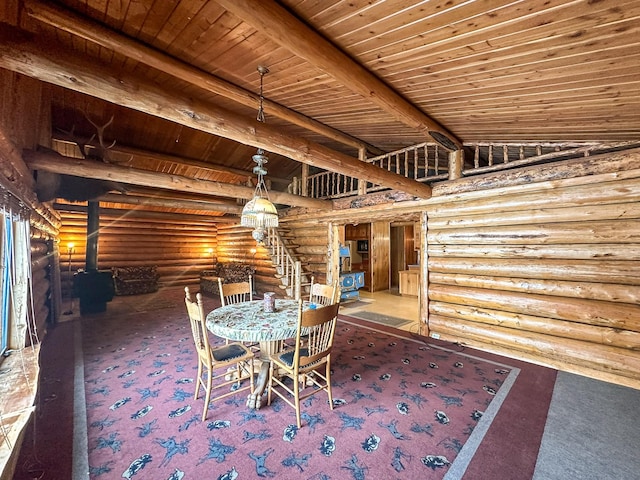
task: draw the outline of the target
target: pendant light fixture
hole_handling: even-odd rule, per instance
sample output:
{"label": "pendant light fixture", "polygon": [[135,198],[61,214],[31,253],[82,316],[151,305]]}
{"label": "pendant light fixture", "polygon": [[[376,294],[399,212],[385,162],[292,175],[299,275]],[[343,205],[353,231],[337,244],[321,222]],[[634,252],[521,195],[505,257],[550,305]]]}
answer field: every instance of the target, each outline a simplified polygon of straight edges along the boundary
{"label": "pendant light fixture", "polygon": [[[253,227],[252,237],[260,244],[263,244],[266,236],[268,228],[274,228],[278,226],[278,216],[276,208],[270,200],[268,194],[264,181],[264,175],[268,174],[264,165],[268,162],[268,158],[260,147],[252,158],[257,165],[253,168],[253,173],[257,175],[257,182],[253,198],[244,206],[241,216],[241,225],[247,227]],[[260,75],[260,84],[259,107],[257,118],[258,121],[264,123],[265,119],[263,107],[263,76],[269,72],[268,68],[259,65],[257,69]]]}

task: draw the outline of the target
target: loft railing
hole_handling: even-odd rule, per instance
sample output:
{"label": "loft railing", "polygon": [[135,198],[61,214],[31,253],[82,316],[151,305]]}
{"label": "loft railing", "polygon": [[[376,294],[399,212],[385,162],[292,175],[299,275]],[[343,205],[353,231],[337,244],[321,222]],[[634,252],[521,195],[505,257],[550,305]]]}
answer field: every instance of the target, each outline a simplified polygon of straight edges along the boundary
{"label": "loft railing", "polygon": [[[437,180],[448,172],[448,152],[437,144],[422,143],[386,154],[366,159],[365,162],[421,182]],[[327,171],[308,176],[307,191],[309,196],[315,198],[336,198],[374,192],[386,189],[385,187],[364,181],[365,185],[360,185],[360,181],[356,178],[333,172]]]}
{"label": "loft railing", "polygon": [[[463,143],[465,160],[462,175],[467,176],[547,162],[583,157],[598,153],[638,147],[640,142],[616,142],[612,143],[574,142],[551,143],[547,142],[509,143],[493,142]],[[420,182],[448,180],[449,152],[436,144],[424,143],[363,160],[369,163]],[[308,176],[306,192],[310,198],[336,198],[366,194],[387,189],[388,188],[336,172],[325,171]]]}

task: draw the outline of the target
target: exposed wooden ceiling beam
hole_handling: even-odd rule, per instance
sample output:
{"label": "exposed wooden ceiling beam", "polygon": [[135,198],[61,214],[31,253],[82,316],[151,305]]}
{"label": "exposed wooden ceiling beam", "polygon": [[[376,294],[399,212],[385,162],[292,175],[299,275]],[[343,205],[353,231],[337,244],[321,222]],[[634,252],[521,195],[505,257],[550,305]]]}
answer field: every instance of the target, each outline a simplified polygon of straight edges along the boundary
{"label": "exposed wooden ceiling beam", "polygon": [[[169,219],[175,220],[179,218],[183,222],[189,221],[194,222],[219,223],[237,223],[237,218],[229,217],[218,217],[207,214],[190,214],[166,212],[141,211],[137,209],[121,209],[101,208],[101,214],[107,215],[122,216],[123,211],[131,212],[135,211],[134,217],[139,218],[156,220]],[[87,206],[83,205],[66,203],[54,203],[56,211],[78,212],[87,213]]]}
{"label": "exposed wooden ceiling beam", "polygon": [[[258,95],[171,57],[115,32],[97,23],[80,16],[71,11],[58,6],[53,7],[41,2],[30,0],[26,3],[26,11],[32,17],[42,22],[83,38],[199,87],[216,94],[224,96],[244,105],[257,109],[259,104]],[[359,149],[363,148],[375,155],[381,155],[383,151],[356,138],[265,98],[264,107],[266,112],[343,144]]]}
{"label": "exposed wooden ceiling beam", "polygon": [[[211,171],[231,174],[236,175],[246,181],[247,177],[255,178],[255,174],[251,171],[244,170],[217,164],[180,157],[172,155],[129,147],[119,143],[109,150],[115,153],[120,153],[131,156],[140,157],[158,162],[167,162],[187,166],[191,166]],[[290,179],[275,177],[271,174],[267,177],[271,182],[286,185],[290,183]],[[63,134],[56,134],[52,140],[76,143],[71,137]],[[115,158],[111,158],[112,163],[120,164],[124,163]],[[97,148],[92,145],[85,145],[90,148]]]}
{"label": "exposed wooden ceiling beam", "polygon": [[230,206],[237,205],[237,199],[234,198],[218,197],[190,192],[166,190],[161,188],[154,187],[132,186],[126,190],[128,195],[136,195],[147,198],[154,198],[170,200],[190,200],[198,202],[208,202],[213,201],[219,203],[227,204]]}
{"label": "exposed wooden ceiling beam", "polygon": [[[237,198],[252,199],[255,191],[253,188],[237,185],[196,179],[159,172],[153,172],[108,164],[90,160],[68,158],[52,152],[38,152],[26,150],[22,153],[24,160],[31,169],[95,179],[106,180],[128,184],[138,185],[219,196]],[[280,192],[272,191],[268,195],[274,203],[289,205],[305,206],[310,208],[326,210],[333,209],[330,201],[314,199]]]}
{"label": "exposed wooden ceiling beam", "polygon": [[48,42],[36,41],[29,35],[7,25],[0,25],[0,67],[86,94],[120,105],[173,121],[177,123],[280,154],[304,163],[351,177],[362,178],[385,187],[402,191],[423,198],[431,197],[431,187],[304,139],[283,134],[279,129],[256,121],[251,121],[235,113],[195,99],[188,98],[176,92],[167,92],[148,80],[123,73],[118,75],[96,61],[77,57],[52,45]]}
{"label": "exposed wooden ceiling beam", "polygon": [[228,213],[240,215],[243,207],[239,205],[233,205],[215,202],[158,198],[125,194],[107,194],[98,198],[99,201],[104,202],[130,204],[144,206],[155,206],[159,207],[207,211]]}
{"label": "exposed wooden ceiling beam", "polygon": [[424,133],[443,146],[451,150],[462,149],[462,143],[450,132],[411,103],[317,32],[302,22],[282,6],[272,0],[214,0],[219,4],[282,46],[325,72],[353,91],[360,94],[374,103],[403,123]]}

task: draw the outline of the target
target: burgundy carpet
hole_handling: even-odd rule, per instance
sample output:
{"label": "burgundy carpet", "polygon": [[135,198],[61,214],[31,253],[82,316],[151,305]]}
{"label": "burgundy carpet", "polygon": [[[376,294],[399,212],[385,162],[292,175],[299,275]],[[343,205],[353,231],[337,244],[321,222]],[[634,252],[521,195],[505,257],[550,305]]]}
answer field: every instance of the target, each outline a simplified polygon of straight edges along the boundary
{"label": "burgundy carpet", "polygon": [[[85,465],[91,479],[272,478],[344,479],[387,478],[443,478],[451,471],[450,478],[531,478],[554,380],[555,371],[467,349],[461,352],[425,338],[411,338],[403,333],[393,337],[378,325],[346,317],[338,324],[333,368],[335,410],[330,410],[323,392],[304,403],[302,429],[296,429],[294,410],[280,401],[256,411],[246,409],[244,393],[210,406],[206,423],[200,420],[204,400],[193,401],[195,355],[183,305],[176,296],[176,308],[90,317],[82,321],[88,449],[86,459],[75,458],[76,467]],[[50,388],[57,389],[56,399],[43,404],[36,423],[36,461],[46,476],[37,477],[27,472],[25,466],[33,463],[33,439],[27,438],[15,478],[70,478],[70,389],[72,336],[66,323],[53,331],[42,351],[51,361],[43,362],[43,378],[60,377],[60,381],[43,384],[41,395],[51,395]],[[214,308],[214,300],[207,298],[207,307]]]}

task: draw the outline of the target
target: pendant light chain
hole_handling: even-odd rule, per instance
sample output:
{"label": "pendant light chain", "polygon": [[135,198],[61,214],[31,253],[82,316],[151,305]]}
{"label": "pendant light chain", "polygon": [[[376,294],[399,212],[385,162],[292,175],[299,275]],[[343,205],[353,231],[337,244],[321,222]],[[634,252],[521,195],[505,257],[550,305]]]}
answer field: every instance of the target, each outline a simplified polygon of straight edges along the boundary
{"label": "pendant light chain", "polygon": [[[241,217],[241,225],[253,228],[252,236],[259,244],[263,244],[266,237],[268,228],[274,228],[278,226],[278,216],[276,208],[270,200],[264,181],[264,176],[267,172],[265,166],[268,160],[268,158],[262,148],[258,148],[256,155],[253,155],[253,161],[257,164],[253,169],[253,173],[257,174],[257,183],[253,199],[248,202],[243,209]],[[269,72],[268,68],[259,65],[257,69],[260,75],[259,106],[257,118],[258,122],[265,123],[264,107],[263,84],[264,75]]]}

